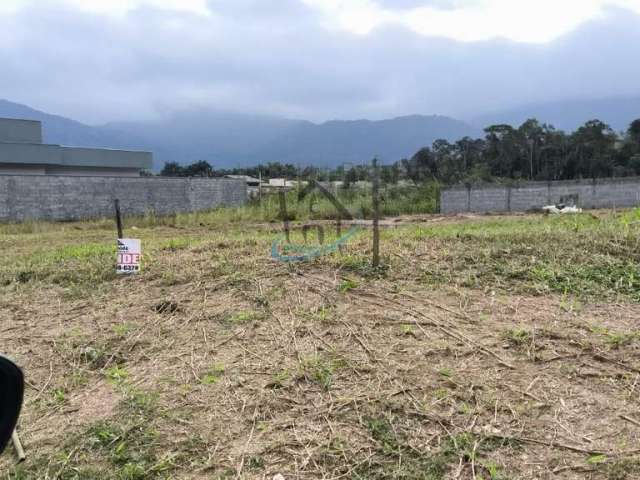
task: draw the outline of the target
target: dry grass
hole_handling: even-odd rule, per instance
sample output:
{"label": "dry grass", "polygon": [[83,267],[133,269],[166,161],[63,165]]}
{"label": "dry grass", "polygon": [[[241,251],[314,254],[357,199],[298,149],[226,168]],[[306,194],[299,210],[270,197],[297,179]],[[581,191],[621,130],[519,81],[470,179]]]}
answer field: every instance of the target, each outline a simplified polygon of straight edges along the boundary
{"label": "dry grass", "polygon": [[[369,237],[363,233],[341,254],[298,265],[277,264],[268,257],[273,234],[269,229],[211,228],[194,225],[141,227],[129,233],[143,239],[146,258],[142,275],[126,278],[113,275],[112,232],[97,224],[86,230],[81,223],[33,232],[7,232],[1,240],[0,303],[0,345],[23,366],[29,383],[20,428],[29,460],[16,468],[9,453],[0,459],[0,470],[13,479],[271,478],[279,472],[287,478],[376,479],[541,479],[639,479],[640,457],[638,283],[627,275],[638,271],[638,233],[625,216],[581,217],[573,219],[513,218],[429,218],[383,232],[387,269],[372,271],[367,264]],[[569,241],[575,250],[555,249]],[[616,267],[594,276],[604,264]],[[538,274],[550,269],[556,276]]]}

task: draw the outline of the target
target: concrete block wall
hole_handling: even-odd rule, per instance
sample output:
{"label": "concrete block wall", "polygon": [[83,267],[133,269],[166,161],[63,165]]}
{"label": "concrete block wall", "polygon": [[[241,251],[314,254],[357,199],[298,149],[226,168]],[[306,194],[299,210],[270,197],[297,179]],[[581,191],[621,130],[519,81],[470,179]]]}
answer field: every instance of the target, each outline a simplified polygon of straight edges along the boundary
{"label": "concrete block wall", "polygon": [[640,177],[548,182],[527,182],[509,186],[480,185],[476,186],[459,186],[443,189],[440,198],[440,209],[443,214],[470,212],[480,213],[499,212],[522,212],[565,201],[567,197],[577,198],[577,206],[584,208],[623,208],[640,206]]}
{"label": "concrete block wall", "polygon": [[471,211],[470,200],[470,193],[471,189],[457,186],[446,189],[442,189],[440,195],[440,211],[444,214],[450,214]]}
{"label": "concrete block wall", "polygon": [[29,220],[50,220],[59,221],[98,218],[112,216],[114,211],[113,200],[119,198],[123,214],[142,215],[149,212],[162,215],[208,210],[220,206],[239,206],[245,203],[247,198],[246,184],[243,180],[227,179],[139,177],[78,177],[46,175],[0,175],[0,222],[17,222]]}
{"label": "concrete block wall", "polygon": [[498,211],[508,211],[509,199],[509,190],[505,187],[502,188],[498,187],[490,190],[470,189],[470,212],[484,212],[490,209]]}

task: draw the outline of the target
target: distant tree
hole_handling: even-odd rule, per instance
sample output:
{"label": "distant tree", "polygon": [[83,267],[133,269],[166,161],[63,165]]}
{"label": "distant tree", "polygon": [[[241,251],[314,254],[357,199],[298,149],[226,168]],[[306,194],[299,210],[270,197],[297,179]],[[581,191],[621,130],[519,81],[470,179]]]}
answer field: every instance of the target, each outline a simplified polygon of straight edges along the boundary
{"label": "distant tree", "polygon": [[213,177],[215,172],[212,166],[206,161],[202,160],[194,163],[184,168],[184,176],[193,177]]}
{"label": "distant tree", "polygon": [[486,136],[485,141],[486,143],[485,160],[489,167],[492,175],[500,177],[518,178],[522,176],[523,172],[523,146],[521,141],[521,137],[518,133],[512,126],[504,124],[488,126],[485,130]]}
{"label": "distant tree", "polygon": [[614,149],[617,138],[610,126],[599,120],[595,119],[587,122],[571,135],[572,149],[569,155],[569,162],[572,167],[573,173],[572,178],[594,178],[611,176],[615,167],[614,158]]}
{"label": "distant tree", "polygon": [[636,149],[637,152],[640,152],[640,119],[635,119],[630,125],[628,129],[627,134],[629,140]]}
{"label": "distant tree", "polygon": [[184,176],[184,169],[181,165],[176,162],[167,162],[164,166],[160,173],[161,176],[166,176],[173,177]]}
{"label": "distant tree", "polygon": [[380,169],[380,179],[383,184],[397,184],[399,179],[400,174],[400,170],[397,163],[392,164],[394,165],[382,165]]}
{"label": "distant tree", "polygon": [[358,181],[358,174],[355,168],[352,167],[352,168],[347,171],[344,178],[344,188],[348,188],[353,184]]}

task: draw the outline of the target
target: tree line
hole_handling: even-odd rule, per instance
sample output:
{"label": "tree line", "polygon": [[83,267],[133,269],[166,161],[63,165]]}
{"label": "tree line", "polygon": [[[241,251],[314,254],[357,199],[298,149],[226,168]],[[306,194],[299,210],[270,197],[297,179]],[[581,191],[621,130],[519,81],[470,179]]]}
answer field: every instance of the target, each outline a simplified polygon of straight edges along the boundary
{"label": "tree line", "polygon": [[[466,182],[493,181],[500,179],[522,179],[543,181],[640,175],[640,119],[633,121],[624,133],[618,134],[607,124],[599,120],[590,120],[570,134],[534,119],[529,119],[517,128],[504,124],[490,126],[484,129],[484,138],[465,137],[453,143],[443,139],[436,140],[431,146],[422,148],[411,157],[381,167],[381,180],[386,183],[394,184],[402,180],[409,180],[416,184],[431,181],[447,184]],[[255,177],[301,179],[313,178],[326,181],[341,180],[347,185],[369,178],[369,168],[365,165],[340,166],[334,169],[323,169],[311,166],[300,169],[293,165],[274,162],[249,168],[215,169],[207,162],[201,161],[188,166],[182,166],[175,163],[167,163],[160,174],[170,176],[199,176],[218,177],[226,175],[247,175]]]}

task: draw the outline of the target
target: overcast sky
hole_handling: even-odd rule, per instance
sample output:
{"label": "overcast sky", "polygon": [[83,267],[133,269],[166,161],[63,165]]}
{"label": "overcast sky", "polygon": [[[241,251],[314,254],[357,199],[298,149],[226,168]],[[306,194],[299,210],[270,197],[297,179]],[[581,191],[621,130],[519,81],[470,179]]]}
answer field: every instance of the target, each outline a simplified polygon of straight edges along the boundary
{"label": "overcast sky", "polygon": [[176,110],[202,108],[271,114],[319,121],[334,118],[381,118],[414,113],[451,115],[463,118],[528,103],[560,99],[640,94],[640,0],[0,0],[0,97],[91,123],[158,118]]}

